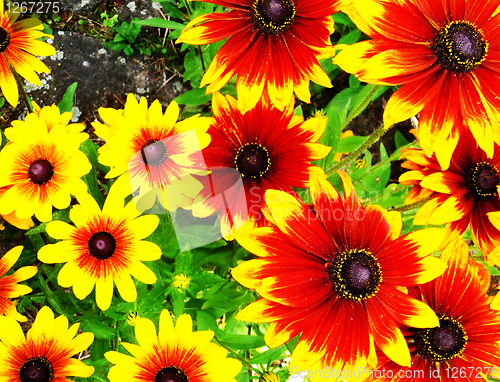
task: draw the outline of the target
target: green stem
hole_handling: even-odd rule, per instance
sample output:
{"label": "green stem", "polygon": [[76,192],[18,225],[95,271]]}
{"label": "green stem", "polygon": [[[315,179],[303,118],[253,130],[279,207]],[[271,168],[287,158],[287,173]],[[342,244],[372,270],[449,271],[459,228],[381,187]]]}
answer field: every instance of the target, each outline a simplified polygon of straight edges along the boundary
{"label": "green stem", "polygon": [[383,124],[370,136],[369,136],[367,140],[356,150],[350,154],[340,162],[332,166],[326,171],[326,175],[329,176],[333,174],[336,171],[348,165],[358,157],[367,149],[377,141],[388,129],[385,129],[385,126]]}
{"label": "green stem", "polygon": [[375,85],[372,89],[365,97],[358,106],[355,110],[353,110],[342,124],[341,127],[342,130],[357,116],[366,108],[371,99],[381,86],[382,85]]}
{"label": "green stem", "polygon": [[430,195],[429,197],[428,197],[417,202],[411,204],[398,207],[391,209],[391,211],[395,211],[404,212],[419,208],[425,204],[425,203],[431,199]]}
{"label": "green stem", "polygon": [[254,369],[252,365],[246,359],[242,357],[233,350],[225,345],[216,337],[214,337],[214,339],[218,344],[224,348],[237,359],[241,362],[246,365],[246,367],[250,370]]}

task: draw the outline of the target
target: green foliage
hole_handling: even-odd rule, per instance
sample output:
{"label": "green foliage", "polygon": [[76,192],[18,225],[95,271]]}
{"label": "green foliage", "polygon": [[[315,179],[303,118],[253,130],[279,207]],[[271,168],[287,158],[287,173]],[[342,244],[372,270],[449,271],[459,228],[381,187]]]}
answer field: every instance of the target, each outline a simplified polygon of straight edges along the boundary
{"label": "green foliage", "polygon": [[123,50],[126,55],[131,56],[134,52],[134,50],[138,50],[142,54],[151,55],[151,49],[138,39],[141,29],[141,25],[135,21],[139,21],[138,17],[134,17],[131,22],[132,23],[122,22],[119,26],[115,26],[111,29],[116,32],[116,34],[112,42],[103,42],[102,44],[107,48],[116,51]]}

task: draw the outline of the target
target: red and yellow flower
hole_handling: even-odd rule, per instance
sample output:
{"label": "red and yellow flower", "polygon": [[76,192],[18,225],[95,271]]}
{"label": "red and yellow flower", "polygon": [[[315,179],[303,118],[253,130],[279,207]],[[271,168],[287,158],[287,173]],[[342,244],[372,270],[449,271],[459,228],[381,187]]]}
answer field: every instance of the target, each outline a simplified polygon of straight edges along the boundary
{"label": "red and yellow flower", "polygon": [[430,255],[443,238],[443,230],[434,228],[416,231],[400,237],[402,225],[401,215],[397,212],[389,212],[374,204],[364,208],[359,201],[347,175],[340,172],[344,187],[344,199],[324,178],[311,179],[310,188],[313,204],[312,208],[283,192],[270,190],[266,194],[266,202],[277,226],[258,228],[237,234],[238,243],[259,257],[246,262],[233,269],[233,277],[246,287],[256,290],[262,297],[239,312],[237,318],[242,320],[271,323],[264,337],[270,347],[278,347],[302,332],[300,340],[292,355],[290,366],[302,371],[329,367],[338,371],[365,367],[370,363],[376,346],[395,362],[407,366],[411,364],[410,352],[399,326],[406,325],[422,328],[438,326],[438,316],[425,304],[405,294],[405,288],[430,281],[444,272],[445,264]]}
{"label": "red and yellow flower", "polygon": [[442,171],[435,155],[428,157],[421,149],[410,149],[402,150],[402,154],[406,161],[401,166],[411,170],[402,174],[398,180],[403,184],[413,185],[405,203],[411,203],[430,197],[428,201],[420,208],[416,215],[413,223],[417,225],[437,224],[436,225],[446,224],[447,236],[443,246],[452,241],[469,227],[473,240],[486,256],[496,247],[500,245],[500,232],[489,220],[487,214],[491,212],[500,210],[500,201],[497,188],[500,184],[500,146],[495,143],[492,157],[488,158],[487,154],[477,145],[469,131],[465,131],[461,134],[457,147],[452,156],[449,169]]}
{"label": "red and yellow flower", "polygon": [[163,310],[160,317],[159,330],[157,335],[155,325],[149,319],[143,318],[139,319],[135,326],[135,333],[139,345],[121,342],[123,346],[132,356],[114,351],[104,353],[107,360],[115,364],[108,373],[108,377],[111,382],[127,381],[132,382],[153,382],[158,381],[165,382],[169,381],[176,382],[235,382],[234,378],[241,369],[241,363],[235,359],[226,357],[227,353],[225,349],[211,342],[214,332],[210,331],[192,331],[192,318],[186,314],[181,315],[177,320],[175,328],[168,310]]}
{"label": "red and yellow flower", "polygon": [[[225,193],[227,203],[231,208],[231,216],[221,214],[221,230],[224,237],[248,221],[248,227],[270,225],[266,216],[264,194],[267,189],[276,189],[295,194],[291,187],[307,188],[309,184],[309,175],[312,171],[319,176],[324,175],[322,170],[309,162],[324,158],[331,148],[317,143],[326,127],[326,118],[317,117],[304,121],[302,117],[293,115],[294,101],[292,100],[283,111],[279,111],[264,97],[251,110],[244,114],[233,97],[214,93],[213,110],[215,121],[208,130],[211,137],[210,145],[203,152],[205,163],[211,171],[212,182],[203,191],[193,204],[193,214],[198,217],[207,217],[224,208],[219,198],[206,198],[211,195]],[[207,182],[206,176],[202,181]]]}
{"label": "red and yellow flower", "polygon": [[201,151],[210,141],[210,137],[206,132],[212,119],[196,115],[178,123],[179,109],[177,103],[171,102],[164,114],[158,100],[154,101],[149,108],[144,96],[139,103],[133,94],[129,94],[123,111],[101,107],[98,112],[105,123],[93,123],[97,135],[107,141],[99,150],[99,162],[111,168],[105,178],[112,178],[122,175],[127,178],[129,193],[139,190],[139,194],[135,199],[137,208],[142,211],[152,208],[157,200],[171,211],[181,207],[189,207],[203,186],[190,175],[205,170]]}
{"label": "red and yellow flower", "polygon": [[44,222],[52,220],[52,207],[59,209],[65,209],[70,205],[71,196],[86,192],[87,187],[81,177],[91,171],[91,165],[85,154],[79,150],[79,145],[88,138],[88,134],[82,132],[84,125],[65,125],[68,116],[55,111],[53,107],[43,107],[39,112],[29,114],[24,121],[17,121],[13,127],[5,129],[5,134],[9,141],[0,153],[0,188],[6,187],[6,191],[0,199],[0,215],[8,215],[14,212],[18,219],[29,219],[34,215],[39,220]]}
{"label": "red and yellow flower", "polygon": [[[417,380],[422,382],[441,381],[484,381],[487,377],[498,378],[500,373],[500,312],[490,308],[492,297],[486,296],[490,283],[490,276],[485,267],[469,259],[469,250],[462,238],[458,238],[442,252],[441,259],[447,262],[448,266],[444,274],[428,283],[414,288],[409,293],[430,306],[439,318],[440,327],[425,329],[408,327],[403,329],[412,357],[411,367],[402,367],[391,361],[384,355],[379,352],[379,366],[373,372],[370,381],[408,382]],[[384,377],[378,378],[373,376],[382,376],[381,370],[384,370]]]}
{"label": "red and yellow flower", "polygon": [[358,25],[372,40],[359,42],[342,50],[334,60],[343,70],[355,74],[361,81],[387,85],[402,85],[389,100],[384,112],[384,122],[387,127],[420,113],[419,128],[420,144],[427,155],[435,154],[442,169],[447,168],[460,136],[464,130],[470,129],[479,146],[491,157],[494,150],[494,142],[500,143],[500,98],[498,92],[500,81],[500,37],[498,30],[500,15],[496,13],[500,1],[479,0],[475,1],[418,0],[402,1],[376,0],[356,0],[351,3],[365,22]]}
{"label": "red and yellow flower", "polygon": [[73,357],[75,355],[85,350],[92,344],[94,337],[93,333],[82,333],[76,336],[80,324],[75,324],[68,328],[68,319],[62,315],[55,318],[50,308],[44,306],[38,313],[33,324],[26,337],[20,325],[10,317],[0,317],[0,380],[5,381],[37,381],[66,382],[70,380],[65,377],[72,376],[85,378],[91,376],[94,372],[94,367],[86,365],[81,361]]}
{"label": "red and yellow flower", "polygon": [[156,282],[156,275],[140,261],[158,260],[161,256],[161,249],[154,243],[142,240],[154,232],[159,223],[159,218],[155,215],[140,216],[132,200],[124,207],[124,198],[120,189],[112,186],[104,204],[102,211],[96,201],[88,193],[77,196],[79,204],[72,207],[69,218],[75,223],[76,227],[61,221],[53,221],[47,224],[46,231],[51,237],[63,240],[55,244],[47,244],[38,251],[39,260],[46,263],[66,263],[58,273],[58,284],[66,288],[72,287],[76,297],[81,300],[85,298],[96,288],[96,302],[100,309],[105,310],[111,305],[114,283],[124,301],[133,302],[137,297],[137,291],[131,275],[148,285]]}
{"label": "red and yellow flower", "polygon": [[255,105],[263,93],[267,93],[273,104],[280,110],[286,108],[294,94],[304,102],[310,102],[309,80],[324,86],[331,87],[330,79],[318,63],[318,59],[329,57],[333,55],[330,37],[334,27],[331,15],[337,11],[336,4],[339,0],[312,1],[308,0],[204,0],[232,10],[224,13],[211,13],[200,16],[190,22],[177,41],[190,44],[203,45],[229,38],[217,53],[202,80],[200,87],[208,84],[207,93],[221,89],[237,73],[238,106],[244,114]]}
{"label": "red and yellow flower", "polygon": [[[30,82],[39,86],[41,83],[37,73],[50,73],[49,68],[35,56],[50,56],[56,53],[55,48],[45,42],[40,41],[39,38],[44,37],[53,38],[53,36],[43,33],[43,26],[41,20],[34,18],[29,18],[18,21],[17,20],[20,15],[19,7],[5,7],[4,0],[0,0],[0,87],[5,98],[11,105],[17,106],[19,97],[17,85],[14,75],[11,70],[11,67],[20,75]],[[19,10],[14,14],[14,9]]]}
{"label": "red and yellow flower", "polygon": [[11,275],[5,275],[12,267],[16,263],[20,256],[23,248],[22,246],[17,246],[9,251],[0,258],[0,315],[4,315],[12,318],[18,321],[23,322],[27,321],[27,318],[18,313],[14,304],[10,299],[19,297],[29,293],[33,290],[26,285],[18,284],[20,282],[28,279],[34,276],[37,272],[37,266],[28,266],[19,268]]}

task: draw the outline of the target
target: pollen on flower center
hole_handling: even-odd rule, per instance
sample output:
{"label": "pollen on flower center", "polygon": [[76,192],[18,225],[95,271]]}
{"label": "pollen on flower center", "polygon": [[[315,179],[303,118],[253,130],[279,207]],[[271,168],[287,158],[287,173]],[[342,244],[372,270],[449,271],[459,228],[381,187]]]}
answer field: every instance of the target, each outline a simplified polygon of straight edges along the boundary
{"label": "pollen on flower center", "polygon": [[438,33],[432,47],[437,57],[438,62],[447,69],[457,73],[463,73],[472,71],[477,67],[485,60],[488,49],[488,44],[485,39],[483,32],[472,23],[467,21],[453,21],[441,29]]}
{"label": "pollen on flower center", "polygon": [[54,173],[53,171],[53,167],[50,162],[44,159],[39,159],[31,163],[28,170],[28,174],[31,181],[36,184],[42,185],[48,182],[51,178]]}
{"label": "pollen on flower center", "polygon": [[154,382],[188,382],[188,377],[184,371],[176,367],[170,366],[171,367],[166,367],[160,370],[156,375]]}
{"label": "pollen on flower center", "polygon": [[356,250],[348,250],[338,255],[332,263],[327,263],[327,265],[334,288],[339,297],[355,301],[360,301],[368,298],[374,295],[378,291],[382,278],[380,266],[371,253],[367,251],[354,249]]}
{"label": "pollen on flower center", "polygon": [[7,48],[10,42],[11,37],[10,35],[5,29],[1,28],[0,29],[0,53],[5,51]]}
{"label": "pollen on flower center", "polygon": [[466,186],[474,200],[481,201],[486,201],[498,196],[497,186],[500,185],[500,178],[497,169],[493,166],[485,162],[479,162],[470,167],[467,171],[465,178]]}
{"label": "pollen on flower center", "polygon": [[252,5],[252,10],[251,14],[254,21],[260,30],[267,34],[273,34],[278,35],[285,31],[293,22],[295,15],[295,8],[293,0],[255,0]]}
{"label": "pollen on flower center", "polygon": [[95,258],[100,260],[104,260],[110,258],[114,253],[116,249],[116,241],[111,233],[105,232],[100,232],[93,234],[88,243],[88,246],[91,256]]}
{"label": "pollen on flower center", "polygon": [[153,140],[144,145],[141,151],[141,155],[143,162],[147,165],[152,166],[156,166],[164,162],[167,158],[167,151],[165,145],[162,141]]}
{"label": "pollen on flower center", "polygon": [[19,375],[19,379],[23,382],[48,382],[53,379],[54,375],[53,368],[50,362],[44,357],[35,357],[30,359],[23,364],[20,369]]}
{"label": "pollen on flower center", "polygon": [[467,342],[467,336],[461,324],[453,318],[446,316],[439,317],[439,327],[426,329],[419,329],[416,333],[414,339],[417,352],[430,361],[437,362],[448,361],[462,354]]}
{"label": "pollen on flower center", "polygon": [[259,144],[247,143],[237,151],[234,162],[237,170],[241,173],[243,178],[259,179],[265,175],[269,169],[271,165],[269,154],[266,148]]}

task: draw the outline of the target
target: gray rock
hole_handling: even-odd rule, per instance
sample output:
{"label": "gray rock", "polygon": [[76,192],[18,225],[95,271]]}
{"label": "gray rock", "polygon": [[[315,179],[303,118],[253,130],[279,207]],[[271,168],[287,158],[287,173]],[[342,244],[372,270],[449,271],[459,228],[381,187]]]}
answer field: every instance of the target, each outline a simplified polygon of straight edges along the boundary
{"label": "gray rock", "polygon": [[93,38],[75,33],[54,30],[54,39],[52,43],[56,50],[55,56],[43,58],[45,63],[51,70],[51,74],[40,74],[42,85],[37,87],[31,84],[26,84],[26,90],[33,99],[42,106],[60,102],[67,87],[74,82],[78,83],[76,94],[76,105],[81,113],[80,120],[94,121],[98,116],[98,107],[122,107],[120,101],[124,102],[128,93],[133,93],[139,96],[145,96],[150,103],[157,97],[164,106],[168,104],[185,90],[179,78],[175,77],[168,71],[140,63],[145,58],[140,55],[127,56],[122,52],[110,51],[102,46],[100,41]]}
{"label": "gray rock", "polygon": [[59,3],[59,7],[61,11],[72,12],[76,13],[79,12],[87,12],[95,9],[98,4],[99,0],[64,0]]}

